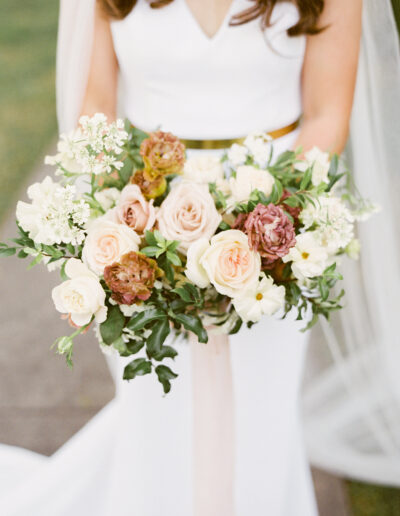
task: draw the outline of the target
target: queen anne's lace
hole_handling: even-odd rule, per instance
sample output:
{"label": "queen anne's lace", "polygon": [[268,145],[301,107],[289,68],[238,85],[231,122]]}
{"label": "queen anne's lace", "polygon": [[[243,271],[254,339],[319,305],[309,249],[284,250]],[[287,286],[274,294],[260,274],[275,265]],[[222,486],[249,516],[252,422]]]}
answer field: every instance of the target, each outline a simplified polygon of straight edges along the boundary
{"label": "queen anne's lace", "polygon": [[32,185],[28,190],[28,196],[32,201],[31,203],[19,202],[17,206],[17,219],[22,228],[27,231],[35,243],[50,245],[59,244],[66,244],[79,245],[85,240],[85,233],[83,228],[90,216],[90,207],[83,199],[75,200],[76,190],[75,186],[68,185],[64,187],[54,183],[50,177],[46,177],[43,182]]}
{"label": "queen anne's lace", "polygon": [[123,128],[123,120],[118,120],[111,124],[107,125],[107,118],[102,114],[97,114],[91,118],[85,116],[80,118],[80,127],[75,131],[67,135],[62,135],[57,148],[58,152],[55,156],[47,156],[44,163],[57,166],[56,175],[64,175],[66,176],[78,174],[93,174],[97,175],[105,173],[109,174],[114,170],[120,170],[123,164],[117,157],[122,151],[123,144],[129,136]]}
{"label": "queen anne's lace", "polygon": [[340,249],[345,248],[351,241],[354,237],[354,216],[340,198],[332,196],[321,196],[315,203],[315,205],[309,204],[301,213],[300,217],[306,229],[315,228],[315,233],[324,247],[328,248],[330,252],[335,253]]}

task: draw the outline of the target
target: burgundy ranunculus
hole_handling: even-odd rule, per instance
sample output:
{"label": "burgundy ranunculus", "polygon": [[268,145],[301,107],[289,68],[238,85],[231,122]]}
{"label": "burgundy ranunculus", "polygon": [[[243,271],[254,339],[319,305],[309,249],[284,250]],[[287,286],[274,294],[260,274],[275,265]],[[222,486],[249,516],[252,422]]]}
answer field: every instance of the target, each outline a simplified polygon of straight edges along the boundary
{"label": "burgundy ranunculus", "polygon": [[281,207],[273,204],[265,205],[259,203],[252,212],[249,213],[243,225],[243,231],[248,235],[250,247],[254,250],[258,251],[262,258],[265,265],[271,264],[276,260],[285,256],[296,243],[294,227]]}
{"label": "burgundy ranunculus", "polygon": [[144,174],[146,180],[151,181],[161,175],[175,174],[181,172],[185,161],[185,146],[177,137],[170,133],[159,131],[153,133],[141,143],[140,154],[144,160],[145,166]]}
{"label": "burgundy ranunculus", "polygon": [[140,253],[132,251],[122,256],[120,263],[115,263],[109,266],[104,269],[104,279],[107,285],[112,291],[112,299],[120,304],[124,304],[131,305],[138,302],[147,300],[149,298],[156,279],[161,275],[156,261]]}
{"label": "burgundy ranunculus", "polygon": [[294,224],[296,227],[299,221],[299,216],[301,211],[301,207],[294,207],[290,206],[284,202],[284,201],[292,195],[291,192],[285,189],[282,196],[280,200],[280,203],[285,211],[291,215],[294,221]]}

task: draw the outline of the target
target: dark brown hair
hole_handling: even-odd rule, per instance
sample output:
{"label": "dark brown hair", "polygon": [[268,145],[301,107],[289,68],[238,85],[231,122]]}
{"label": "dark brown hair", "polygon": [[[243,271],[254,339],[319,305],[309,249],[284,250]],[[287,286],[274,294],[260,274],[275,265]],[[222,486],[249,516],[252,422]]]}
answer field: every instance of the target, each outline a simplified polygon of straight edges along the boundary
{"label": "dark brown hair", "polygon": [[[300,17],[299,22],[287,30],[290,36],[297,36],[301,34],[317,34],[322,30],[318,26],[318,20],[324,8],[324,0],[293,0],[299,9]],[[230,21],[230,25],[240,25],[260,17],[262,27],[265,28],[271,25],[271,16],[274,8],[277,3],[291,0],[249,0],[253,4],[247,9],[233,16]],[[116,19],[123,19],[129,14],[137,2],[137,0],[98,0],[105,13],[109,16]],[[156,9],[170,4],[173,0],[148,0],[152,8]]]}

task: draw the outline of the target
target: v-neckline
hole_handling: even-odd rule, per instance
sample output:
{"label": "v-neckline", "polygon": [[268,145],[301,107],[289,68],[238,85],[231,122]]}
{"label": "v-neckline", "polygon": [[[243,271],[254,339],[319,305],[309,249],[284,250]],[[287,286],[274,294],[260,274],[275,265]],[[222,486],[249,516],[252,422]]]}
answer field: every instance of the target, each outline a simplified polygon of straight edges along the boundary
{"label": "v-neckline", "polygon": [[210,36],[207,34],[190,7],[186,0],[180,0],[189,16],[192,20],[198,31],[205,40],[210,43],[216,40],[224,30],[228,24],[231,14],[235,0],[231,0],[231,1],[224,18],[216,32]]}

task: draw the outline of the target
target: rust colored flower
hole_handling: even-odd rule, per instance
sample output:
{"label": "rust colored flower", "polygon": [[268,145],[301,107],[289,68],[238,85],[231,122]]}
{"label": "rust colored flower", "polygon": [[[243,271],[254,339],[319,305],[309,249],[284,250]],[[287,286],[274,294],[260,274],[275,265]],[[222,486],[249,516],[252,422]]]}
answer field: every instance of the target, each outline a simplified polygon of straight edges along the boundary
{"label": "rust colored flower", "polygon": [[160,175],[176,174],[182,171],[185,160],[185,147],[181,141],[173,134],[160,131],[150,133],[149,137],[142,142],[140,149],[140,153],[143,158],[145,165],[144,175],[147,180],[151,181]]}
{"label": "rust colored flower", "polygon": [[164,176],[160,175],[154,179],[150,181],[146,179],[145,175],[143,170],[137,172],[130,178],[130,183],[138,185],[143,195],[147,200],[154,199],[164,194],[167,187],[167,182]]}
{"label": "rust colored flower", "polygon": [[130,305],[146,300],[150,297],[155,281],[161,274],[156,261],[140,253],[132,251],[122,256],[120,262],[112,264],[104,269],[104,279],[107,285],[112,291],[112,299],[118,303]]}
{"label": "rust colored flower", "polygon": [[281,204],[283,209],[290,215],[291,215],[294,221],[294,225],[297,226],[299,222],[299,216],[301,211],[301,207],[294,207],[290,206],[284,202],[285,200],[286,199],[292,195],[291,192],[285,189],[282,196],[280,200],[280,204]]}
{"label": "rust colored flower", "polygon": [[243,231],[248,235],[250,248],[257,250],[263,259],[263,265],[267,266],[286,255],[289,251],[296,243],[294,227],[280,206],[276,206],[272,203],[266,206],[259,203],[252,212],[248,214],[243,226]]}

